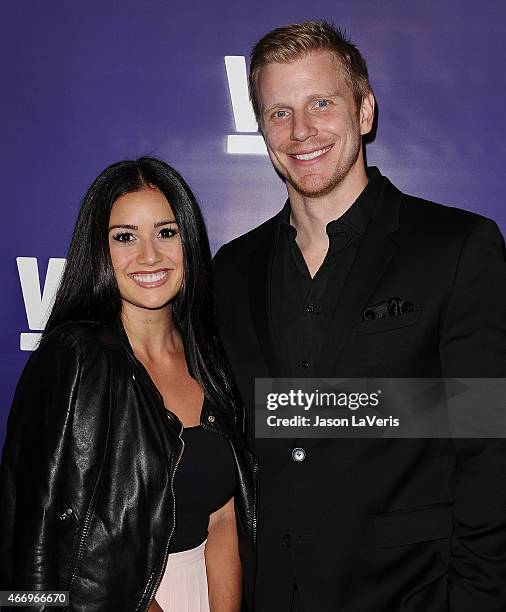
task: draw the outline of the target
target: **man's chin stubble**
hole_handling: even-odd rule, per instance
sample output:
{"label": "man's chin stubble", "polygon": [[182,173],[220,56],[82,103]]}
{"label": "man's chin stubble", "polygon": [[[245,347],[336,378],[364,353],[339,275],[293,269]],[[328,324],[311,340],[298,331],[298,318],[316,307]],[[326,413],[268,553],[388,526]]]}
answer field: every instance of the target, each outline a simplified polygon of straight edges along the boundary
{"label": "man's chin stubble", "polygon": [[339,186],[348,175],[351,169],[358,159],[360,151],[360,147],[358,146],[352,155],[345,167],[342,166],[337,168],[332,176],[327,183],[314,185],[312,188],[306,188],[292,179],[287,172],[284,176],[284,180],[290,183],[293,189],[303,197],[312,198],[318,198],[326,196],[332,192],[337,186]]}
{"label": "man's chin stubble", "polygon": [[303,197],[312,198],[318,198],[326,196],[330,193],[341,183],[345,176],[341,173],[336,173],[326,184],[317,184],[312,187],[305,188],[300,184],[296,182],[289,176],[285,177],[285,181],[289,183],[296,192]]}

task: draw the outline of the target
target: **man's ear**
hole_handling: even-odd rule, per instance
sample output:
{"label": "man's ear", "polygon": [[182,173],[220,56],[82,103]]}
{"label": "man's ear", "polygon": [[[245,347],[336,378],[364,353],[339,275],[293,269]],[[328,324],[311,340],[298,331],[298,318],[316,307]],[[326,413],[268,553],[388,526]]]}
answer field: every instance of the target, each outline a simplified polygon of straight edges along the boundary
{"label": "man's ear", "polygon": [[258,113],[255,113],[255,118],[257,122],[258,129],[259,133],[264,137],[265,140],[265,135],[262,124],[262,110],[260,109]]}
{"label": "man's ear", "polygon": [[360,118],[360,125],[361,135],[367,135],[371,130],[373,125],[374,119],[375,101],[373,93],[370,91],[365,95],[364,95],[361,102],[359,118]]}

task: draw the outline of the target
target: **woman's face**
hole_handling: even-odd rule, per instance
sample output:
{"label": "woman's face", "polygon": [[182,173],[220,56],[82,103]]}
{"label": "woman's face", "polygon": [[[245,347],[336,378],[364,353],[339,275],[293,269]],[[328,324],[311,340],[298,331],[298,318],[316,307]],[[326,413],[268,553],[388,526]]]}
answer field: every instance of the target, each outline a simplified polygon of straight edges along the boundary
{"label": "woman's face", "polygon": [[109,224],[109,245],[112,264],[123,303],[123,310],[132,308],[154,310],[164,308],[179,292],[183,278],[183,251],[179,233],[170,204],[162,193],[154,188],[147,188],[140,191],[123,195],[114,202],[111,212]]}

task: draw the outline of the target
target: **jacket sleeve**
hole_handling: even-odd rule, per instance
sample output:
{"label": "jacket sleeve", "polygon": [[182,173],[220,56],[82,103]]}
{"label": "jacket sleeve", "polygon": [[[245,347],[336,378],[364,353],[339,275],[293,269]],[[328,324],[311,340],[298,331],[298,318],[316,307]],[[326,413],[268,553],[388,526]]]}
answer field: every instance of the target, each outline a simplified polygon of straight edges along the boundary
{"label": "jacket sleeve", "polygon": [[57,503],[59,480],[71,429],[76,395],[81,371],[81,358],[78,345],[72,336],[63,331],[49,336],[30,358],[18,383],[8,421],[0,472],[0,589],[39,590],[56,589],[58,584],[55,568],[54,551],[55,534],[58,523],[58,508]]}
{"label": "jacket sleeve", "polygon": [[[502,439],[455,439],[456,471],[454,498],[454,529],[448,579],[449,589],[449,608],[454,612],[498,612],[506,609],[506,441]],[[453,290],[442,329],[440,350],[444,377],[475,378],[506,378],[506,271],[503,239],[496,225],[492,221],[484,220],[470,233],[462,250],[456,273]],[[481,414],[476,406],[476,419]]]}

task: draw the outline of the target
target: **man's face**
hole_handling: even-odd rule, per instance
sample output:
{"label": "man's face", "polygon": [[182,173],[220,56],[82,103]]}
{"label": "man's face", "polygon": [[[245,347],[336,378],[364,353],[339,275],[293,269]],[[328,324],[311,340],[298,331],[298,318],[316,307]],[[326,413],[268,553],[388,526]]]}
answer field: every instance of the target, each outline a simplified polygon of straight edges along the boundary
{"label": "man's face", "polygon": [[352,92],[336,57],[328,51],[315,51],[302,58],[289,63],[273,63],[262,67],[258,75],[257,90],[260,106],[262,129],[271,161],[278,171],[299,194],[310,197],[317,197],[329,194],[362,163],[362,135],[368,133],[372,126],[374,111],[374,101],[372,93],[364,98],[358,110]]}

